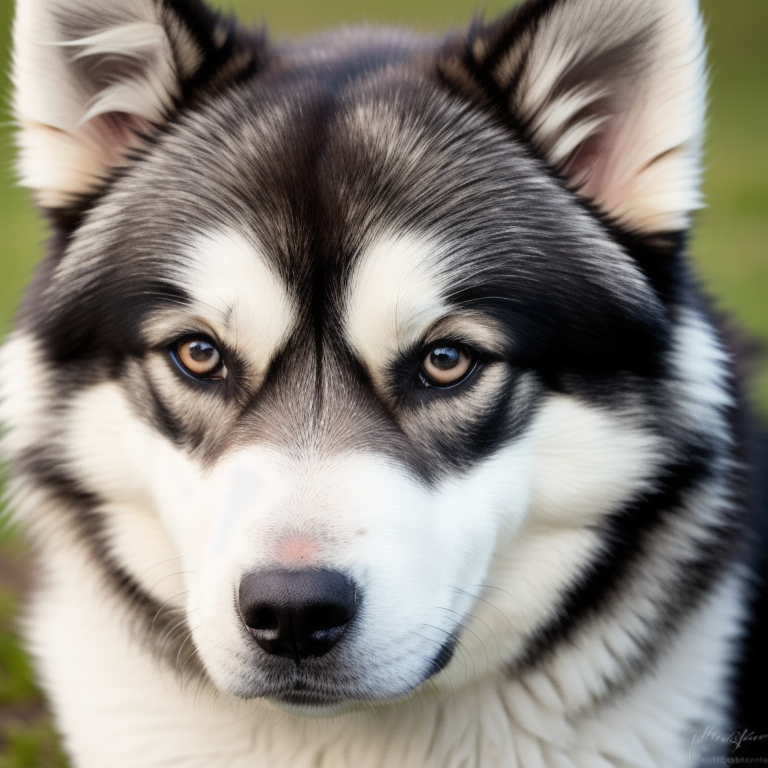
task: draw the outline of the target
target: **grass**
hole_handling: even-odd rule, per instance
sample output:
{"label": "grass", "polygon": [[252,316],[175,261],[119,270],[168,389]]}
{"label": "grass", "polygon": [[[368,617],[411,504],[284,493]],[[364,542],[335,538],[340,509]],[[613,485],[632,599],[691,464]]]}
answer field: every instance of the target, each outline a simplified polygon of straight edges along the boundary
{"label": "grass", "polygon": [[[754,339],[762,344],[762,352],[757,357],[754,396],[764,416],[768,413],[768,185],[768,4],[763,0],[701,0],[709,29],[711,73],[710,119],[704,188],[709,207],[698,214],[692,251],[704,284],[718,307],[728,314]],[[14,631],[27,571],[22,542],[10,528],[0,533],[0,768],[62,768],[66,765],[33,679],[30,667]],[[237,8],[245,18],[257,22],[266,18],[276,38],[344,22],[383,21],[429,28],[457,25],[470,17],[476,4],[470,0],[335,0],[322,3],[294,0],[242,0],[225,6]],[[13,187],[10,131],[6,121],[0,129],[0,337],[9,326],[14,307],[40,253],[46,232],[36,217],[25,192]],[[0,0],[0,70],[6,72],[11,0]],[[502,10],[509,4],[503,0],[484,3],[489,16]]]}

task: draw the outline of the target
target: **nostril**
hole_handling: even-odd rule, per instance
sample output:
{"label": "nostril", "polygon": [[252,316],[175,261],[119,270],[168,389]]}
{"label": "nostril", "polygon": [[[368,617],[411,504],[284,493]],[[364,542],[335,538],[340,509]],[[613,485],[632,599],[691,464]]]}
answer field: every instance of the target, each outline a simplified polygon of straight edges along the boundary
{"label": "nostril", "polygon": [[309,569],[294,571],[282,569],[270,569],[246,574],[241,581],[238,598],[240,613],[247,628],[259,646],[269,654],[293,658],[298,667],[304,658],[324,655],[338,642],[354,617],[357,606],[357,595],[355,585],[348,577],[340,572],[322,569]]}
{"label": "nostril", "polygon": [[345,625],[352,619],[354,612],[354,604],[351,606],[338,606],[332,605],[312,608],[307,611],[305,621],[317,630],[326,630]]}
{"label": "nostril", "polygon": [[250,629],[263,630],[276,630],[279,626],[279,619],[277,614],[272,610],[268,608],[256,608],[250,614],[246,623]]}

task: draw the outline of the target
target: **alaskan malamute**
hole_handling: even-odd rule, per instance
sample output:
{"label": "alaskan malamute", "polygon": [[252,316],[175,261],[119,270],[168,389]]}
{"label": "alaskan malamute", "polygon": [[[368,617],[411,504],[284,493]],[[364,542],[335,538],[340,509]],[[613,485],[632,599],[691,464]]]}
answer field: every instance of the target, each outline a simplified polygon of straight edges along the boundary
{"label": "alaskan malamute", "polygon": [[722,755],[731,731],[763,733],[733,688],[751,610],[744,443],[729,355],[686,271],[685,233],[697,205],[705,68],[701,22],[693,0],[532,0],[496,21],[436,39],[384,28],[343,31],[280,47],[209,12],[198,0],[21,0],[15,23],[14,79],[20,174],[52,224],[54,238],[2,353],[4,443],[13,505],[36,547],[43,576],[26,623],[30,650],[77,768],[681,768]]}

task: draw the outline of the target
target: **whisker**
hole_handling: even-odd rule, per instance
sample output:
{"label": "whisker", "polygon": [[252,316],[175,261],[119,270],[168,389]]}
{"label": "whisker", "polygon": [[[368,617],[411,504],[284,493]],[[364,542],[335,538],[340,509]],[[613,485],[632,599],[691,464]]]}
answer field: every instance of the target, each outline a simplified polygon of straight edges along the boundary
{"label": "whisker", "polygon": [[[533,629],[533,624],[527,616],[523,605],[517,597],[507,590],[494,585],[482,584],[478,586],[483,590],[495,590],[501,592],[505,595],[513,600],[518,606],[529,629]],[[476,595],[476,599],[482,600],[495,609],[503,616],[508,623],[512,626],[512,623],[503,611],[496,606],[491,601]]]}
{"label": "whisker", "polygon": [[174,606],[168,608],[169,604],[175,601],[185,595],[189,594],[190,590],[185,590],[170,596],[159,605],[154,615],[150,624],[150,628],[154,628],[156,622],[160,616],[168,610],[172,611],[179,610]]}
{"label": "whisker", "polygon": [[[469,613],[463,615],[453,609],[441,608],[444,612],[452,613],[461,618],[465,616],[472,618],[486,628],[496,644],[498,654],[500,657],[500,648],[496,636],[487,624],[476,616]],[[472,630],[462,621],[460,624],[462,631],[472,635],[480,644],[483,648],[486,658],[486,664],[490,666],[490,658],[485,644],[478,634]]]}

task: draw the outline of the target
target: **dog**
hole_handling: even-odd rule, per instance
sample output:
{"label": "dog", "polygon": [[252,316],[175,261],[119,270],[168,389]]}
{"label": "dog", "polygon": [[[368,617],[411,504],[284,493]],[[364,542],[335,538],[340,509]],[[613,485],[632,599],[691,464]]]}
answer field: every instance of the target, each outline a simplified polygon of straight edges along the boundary
{"label": "dog", "polygon": [[735,684],[755,677],[748,650],[755,612],[750,459],[732,353],[687,267],[686,234],[697,207],[705,86],[703,27],[694,0],[529,0],[499,19],[437,38],[388,29],[343,30],[280,46],[189,0],[20,0],[14,25],[13,106],[18,126],[18,173],[52,226],[53,238],[2,351],[2,415],[11,505],[34,545],[41,575],[26,618],[26,638],[68,752],[77,768],[473,768],[670,768],[723,761],[731,731],[758,723]]}

